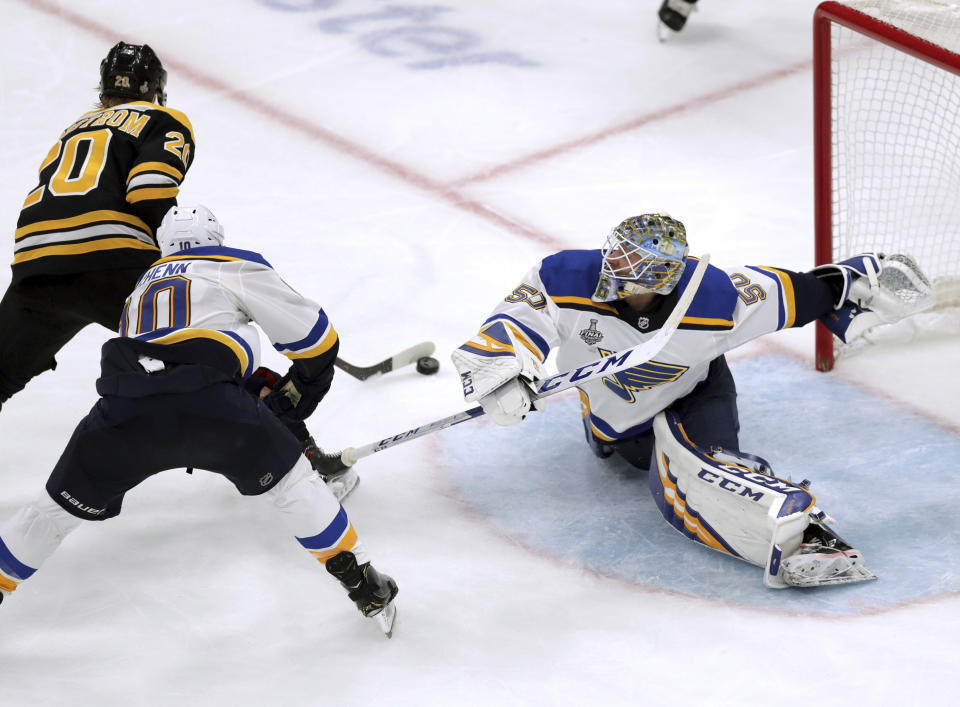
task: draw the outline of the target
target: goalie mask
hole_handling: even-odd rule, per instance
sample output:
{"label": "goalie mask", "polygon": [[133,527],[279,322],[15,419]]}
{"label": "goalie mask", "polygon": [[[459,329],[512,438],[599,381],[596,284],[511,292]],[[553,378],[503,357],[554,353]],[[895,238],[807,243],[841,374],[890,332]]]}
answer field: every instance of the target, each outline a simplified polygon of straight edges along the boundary
{"label": "goalie mask", "polygon": [[101,62],[100,69],[100,96],[117,96],[139,100],[152,101],[155,93],[158,105],[165,105],[166,95],[164,91],[167,75],[159,59],[149,45],[138,45],[118,42]]}
{"label": "goalie mask", "polygon": [[610,301],[641,293],[668,294],[674,289],[684,269],[684,259],[688,252],[688,247],[685,229],[682,223],[665,214],[646,214],[626,219],[610,232],[602,252],[603,257],[599,280],[593,297],[594,301]]}
{"label": "goalie mask", "polygon": [[224,240],[224,229],[210,210],[204,206],[198,205],[191,207],[174,206],[166,213],[157,231],[157,240],[162,256],[166,257],[181,250],[205,246],[220,246]]}

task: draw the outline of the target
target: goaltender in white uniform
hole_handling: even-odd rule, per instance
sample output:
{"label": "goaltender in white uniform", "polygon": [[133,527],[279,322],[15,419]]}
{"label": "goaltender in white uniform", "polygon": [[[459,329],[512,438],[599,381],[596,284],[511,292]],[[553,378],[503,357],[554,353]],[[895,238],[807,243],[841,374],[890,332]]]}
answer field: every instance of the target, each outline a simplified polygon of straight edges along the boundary
{"label": "goaltender in white uniform", "polygon": [[559,371],[569,371],[647,342],[662,328],[689,288],[695,293],[675,332],[653,359],[614,374],[578,383],[586,441],[601,458],[617,453],[639,468],[649,469],[651,491],[666,520],[686,537],[764,568],[764,583],[772,587],[824,585],[873,579],[860,553],[830,530],[807,487],[774,476],[765,460],[740,452],[735,384],[722,354],[764,334],[820,320],[847,342],[867,329],[925,308],[931,300],[929,283],[909,256],[865,254],[803,273],[758,265],[722,269],[708,264],[700,279],[694,275],[699,259],[689,256],[684,224],[662,213],[628,218],[611,231],[603,250],[564,250],[543,259],[495,309],[476,335],[452,353],[468,401],[477,401],[498,425],[519,422],[536,402],[530,385],[545,377],[543,363],[553,350]]}

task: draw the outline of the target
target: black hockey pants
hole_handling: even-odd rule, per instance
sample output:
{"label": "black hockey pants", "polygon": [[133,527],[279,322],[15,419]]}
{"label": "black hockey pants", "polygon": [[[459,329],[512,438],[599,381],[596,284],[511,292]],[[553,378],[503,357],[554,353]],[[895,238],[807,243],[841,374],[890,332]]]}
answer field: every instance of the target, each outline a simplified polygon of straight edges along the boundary
{"label": "black hockey pants", "polygon": [[[113,373],[98,380],[98,390],[113,389],[122,394],[105,394],[79,424],[45,486],[52,498],[71,514],[89,520],[102,520],[119,514],[124,494],[152,475],[168,469],[185,468],[203,469],[226,476],[243,495],[258,495],[271,489],[295,464],[302,450],[299,441],[260,400],[244,391],[235,379],[213,368],[191,364],[170,365],[164,370],[149,374],[136,364],[136,358],[113,356],[110,349],[118,340],[113,340],[104,346],[104,371],[112,367]],[[117,364],[126,366],[127,371],[120,371]],[[120,386],[110,384],[122,379]]]}
{"label": "black hockey pants", "polygon": [[[737,396],[735,383],[724,356],[720,356],[711,362],[707,378],[690,393],[674,402],[669,408],[680,416],[683,426],[689,437],[697,446],[706,449],[716,446],[732,451],[739,451],[739,419],[736,401]],[[654,448],[654,435],[652,429],[637,436],[622,440],[610,446],[633,466],[645,470],[649,468]]]}

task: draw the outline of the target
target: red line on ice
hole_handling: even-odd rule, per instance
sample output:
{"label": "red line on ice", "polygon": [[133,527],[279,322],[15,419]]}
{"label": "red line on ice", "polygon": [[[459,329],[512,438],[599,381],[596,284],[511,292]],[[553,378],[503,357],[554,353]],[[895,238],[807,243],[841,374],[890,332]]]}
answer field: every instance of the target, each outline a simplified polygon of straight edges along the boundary
{"label": "red line on ice", "polygon": [[[729,86],[588,135],[561,143],[449,183],[442,183],[379,154],[306,118],[280,108],[270,102],[171,57],[158,46],[166,66],[197,84],[223,94],[235,102],[276,122],[389,174],[401,181],[433,195],[453,206],[503,228],[512,233],[542,244],[552,249],[559,249],[569,246],[557,237],[500,212],[487,204],[468,197],[460,191],[463,186],[492,178],[557,156],[639,128],[654,122],[713,103],[792,75],[809,68],[809,61],[785,67]],[[119,40],[120,30],[100,24],[51,0],[21,0],[26,4],[101,38],[112,44]],[[128,32],[127,38],[133,40]]]}

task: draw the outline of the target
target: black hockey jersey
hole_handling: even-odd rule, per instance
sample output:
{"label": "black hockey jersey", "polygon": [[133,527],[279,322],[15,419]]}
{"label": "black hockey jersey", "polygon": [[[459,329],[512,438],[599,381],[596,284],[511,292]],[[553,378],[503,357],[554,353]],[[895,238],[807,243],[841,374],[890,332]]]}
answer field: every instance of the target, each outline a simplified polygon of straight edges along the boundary
{"label": "black hockey jersey", "polygon": [[180,185],[192,161],[195,148],[192,126],[184,113],[141,100],[87,113],[64,131],[39,168],[39,184],[26,196],[15,233],[13,282],[38,273],[70,273],[149,264],[160,256],[155,240],[155,230],[167,209],[175,204]]}

